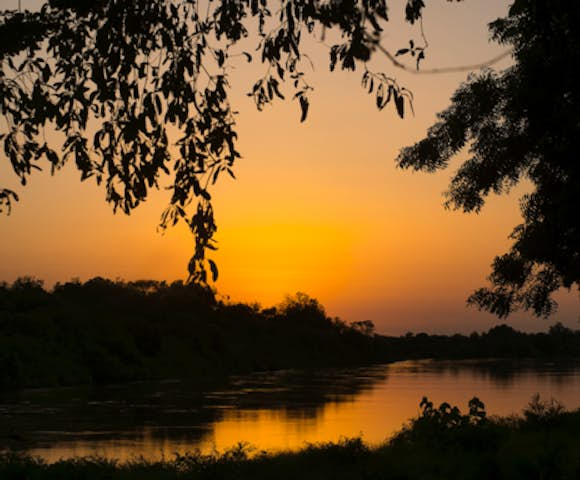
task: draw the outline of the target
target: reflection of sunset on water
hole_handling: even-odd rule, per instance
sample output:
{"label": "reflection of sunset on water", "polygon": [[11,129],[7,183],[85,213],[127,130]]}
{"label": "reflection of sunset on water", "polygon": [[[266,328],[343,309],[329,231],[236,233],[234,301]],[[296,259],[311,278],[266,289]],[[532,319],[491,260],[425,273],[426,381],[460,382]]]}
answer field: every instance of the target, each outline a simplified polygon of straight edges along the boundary
{"label": "reflection of sunset on water", "polygon": [[[299,449],[309,443],[336,441],[342,438],[361,436],[369,444],[380,444],[401,429],[404,424],[419,413],[419,403],[425,394],[436,404],[446,401],[465,410],[470,399],[476,395],[484,402],[489,415],[509,415],[520,412],[537,392],[545,399],[555,398],[569,408],[578,408],[580,395],[580,370],[577,363],[559,366],[554,363],[511,363],[507,361],[475,361],[455,362],[408,361],[385,366],[345,370],[321,370],[306,374],[300,372],[255,376],[240,377],[227,389],[205,393],[203,406],[192,401],[188,406],[190,410],[209,409],[207,419],[197,422],[186,415],[169,417],[172,412],[189,410],[171,404],[152,405],[147,424],[135,424],[128,431],[126,426],[110,432],[98,432],[102,423],[97,422],[89,432],[54,432],[45,444],[31,448],[30,452],[51,461],[70,456],[99,455],[123,460],[138,456],[152,459],[169,458],[175,453],[199,450],[203,453],[222,452],[242,442],[252,445],[254,453],[264,450],[275,451]],[[176,391],[187,391],[187,384],[175,384]],[[117,413],[124,422],[130,411]]]}

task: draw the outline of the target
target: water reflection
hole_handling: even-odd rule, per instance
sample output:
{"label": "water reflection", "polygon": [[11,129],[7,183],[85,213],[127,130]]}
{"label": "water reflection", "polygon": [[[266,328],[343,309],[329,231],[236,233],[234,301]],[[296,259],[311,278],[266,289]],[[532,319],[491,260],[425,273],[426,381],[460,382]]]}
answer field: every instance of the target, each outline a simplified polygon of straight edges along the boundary
{"label": "water reflection", "polygon": [[222,385],[187,382],[148,382],[102,388],[35,389],[0,396],[0,444],[7,448],[27,450],[50,461],[75,455],[102,455],[124,459],[139,456],[154,458],[195,449],[205,452],[225,449],[241,441],[251,443],[259,449],[275,450],[299,448],[307,442],[336,441],[342,436],[362,436],[369,443],[381,442],[399,429],[406,420],[417,414],[420,397],[427,395],[436,402],[448,401],[464,407],[473,395],[479,396],[492,414],[510,414],[521,410],[534,393],[555,397],[571,408],[580,407],[580,363],[514,362],[489,360],[460,362],[430,361],[415,361],[361,368],[306,371],[285,371],[234,377]]}

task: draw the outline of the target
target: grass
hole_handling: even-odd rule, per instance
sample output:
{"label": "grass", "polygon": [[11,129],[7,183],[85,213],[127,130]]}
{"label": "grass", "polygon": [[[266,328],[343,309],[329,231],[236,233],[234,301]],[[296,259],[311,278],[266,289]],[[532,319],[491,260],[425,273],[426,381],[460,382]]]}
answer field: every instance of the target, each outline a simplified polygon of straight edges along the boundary
{"label": "grass", "polygon": [[456,408],[445,403],[436,407],[426,399],[421,404],[423,411],[388,442],[376,448],[369,447],[360,438],[346,439],[339,442],[310,445],[297,452],[272,453],[252,451],[251,447],[242,444],[221,454],[205,455],[195,452],[159,461],[136,459],[123,463],[108,459],[95,457],[75,458],[48,464],[40,459],[21,454],[7,453],[0,456],[0,479],[5,480],[64,480],[68,479],[89,480],[103,479],[112,480],[235,479],[318,480],[322,479],[345,480],[462,479],[511,479],[515,480],[580,479],[580,411],[565,411],[555,402],[545,402],[536,397],[519,417],[488,418],[481,402],[475,399],[469,403],[469,413],[463,414]]}

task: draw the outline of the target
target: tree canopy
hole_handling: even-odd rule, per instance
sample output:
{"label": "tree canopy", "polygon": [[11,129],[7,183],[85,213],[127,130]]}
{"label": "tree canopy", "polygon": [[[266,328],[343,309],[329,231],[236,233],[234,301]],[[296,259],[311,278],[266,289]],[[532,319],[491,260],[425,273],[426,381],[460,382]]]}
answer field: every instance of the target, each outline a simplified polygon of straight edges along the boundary
{"label": "tree canopy", "polygon": [[515,227],[511,236],[513,243],[510,252],[495,258],[490,276],[491,286],[477,290],[467,301],[472,304],[503,317],[520,308],[531,310],[538,316],[548,316],[556,306],[551,294],[561,287],[569,288],[580,283],[580,234],[578,209],[580,205],[580,166],[578,150],[580,135],[580,88],[576,75],[580,70],[580,53],[577,47],[580,41],[580,4],[564,0],[516,0],[511,7],[508,16],[491,23],[492,39],[513,48],[514,65],[501,72],[488,70],[472,75],[454,94],[450,107],[439,115],[439,121],[429,129],[427,136],[415,145],[402,150],[397,160],[400,167],[431,172],[447,167],[450,159],[465,147],[469,148],[470,158],[463,163],[453,177],[446,195],[448,207],[470,212],[481,210],[488,193],[504,193],[524,179],[531,182],[533,190],[521,199],[523,223]]}
{"label": "tree canopy", "polygon": [[[149,189],[158,188],[161,173],[171,174],[171,201],[161,218],[162,227],[184,220],[195,236],[196,248],[189,265],[190,279],[203,284],[218,276],[215,263],[205,255],[216,246],[213,237],[216,230],[211,202],[210,188],[222,174],[234,175],[233,167],[240,154],[237,149],[236,113],[228,98],[231,64],[253,60],[256,51],[266,73],[251,86],[249,93],[259,110],[276,99],[284,99],[281,86],[284,81],[300,108],[301,121],[305,121],[309,106],[308,95],[311,90],[302,67],[310,61],[303,49],[305,36],[324,37],[327,30],[337,33],[340,42],[329,47],[329,69],[362,70],[364,86],[375,95],[380,110],[392,101],[401,117],[412,96],[391,77],[367,70],[366,63],[379,42],[388,18],[386,0],[210,0],[50,0],[37,12],[4,11],[0,15],[0,111],[8,125],[0,135],[4,153],[24,186],[33,170],[40,169],[41,161],[47,161],[53,173],[72,160],[84,180],[92,177],[105,188],[108,203],[128,214],[147,198]],[[406,21],[413,23],[419,19],[424,5],[422,0],[409,0],[405,6]],[[16,192],[0,188],[0,211],[9,210],[18,197]],[[240,46],[253,40],[255,52],[249,53]],[[46,130],[57,132],[56,140],[47,141]],[[413,46],[413,53],[425,57],[422,48]]]}

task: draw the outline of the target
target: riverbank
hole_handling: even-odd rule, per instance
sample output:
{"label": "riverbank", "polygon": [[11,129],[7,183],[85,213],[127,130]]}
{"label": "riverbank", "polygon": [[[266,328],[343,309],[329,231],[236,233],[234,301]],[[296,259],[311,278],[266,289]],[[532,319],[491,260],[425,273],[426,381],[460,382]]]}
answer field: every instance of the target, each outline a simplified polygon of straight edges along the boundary
{"label": "riverbank", "polygon": [[42,288],[42,283],[31,279],[22,279],[9,286],[0,284],[0,390],[11,390],[25,387],[120,383],[130,381],[175,378],[215,379],[231,374],[280,369],[354,365],[389,361],[388,353],[371,332],[327,316],[322,306],[315,300],[303,294],[298,294],[276,308],[263,309],[257,305],[221,302],[215,299],[213,292],[194,285],[148,281],[128,283],[97,278],[84,283],[74,282],[58,285],[50,292]]}
{"label": "riverbank", "polygon": [[257,305],[218,301],[213,292],[194,285],[150,281],[126,282],[96,278],[88,281],[60,284],[50,291],[43,289],[42,282],[32,279],[19,279],[11,285],[0,284],[0,390],[14,390],[20,388],[121,383],[139,380],[180,379],[208,380],[234,374],[285,369],[354,366],[410,359],[523,358],[576,358],[580,356],[580,333],[556,324],[546,333],[530,334],[516,331],[505,325],[495,327],[483,334],[459,335],[430,335],[423,333],[392,337],[377,334],[371,321],[348,322],[328,317],[320,303],[304,294],[297,294],[276,307],[264,308]]}
{"label": "riverbank", "polygon": [[296,452],[273,454],[256,452],[243,445],[218,455],[189,454],[154,462],[137,459],[125,463],[99,458],[74,458],[50,464],[24,455],[0,454],[0,477],[4,480],[54,480],[58,479],[113,480],[234,479],[238,480],[287,479],[319,480],[324,479],[348,480],[393,479],[498,479],[574,479],[580,476],[580,411],[566,412],[556,403],[534,399],[520,417],[488,418],[482,404],[475,398],[469,403],[469,412],[463,413],[445,403],[437,407],[426,399],[421,403],[422,414],[413,420],[388,442],[376,448],[369,448],[360,438],[350,439],[335,443],[313,445]]}

